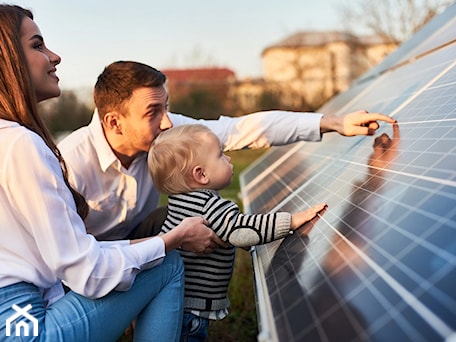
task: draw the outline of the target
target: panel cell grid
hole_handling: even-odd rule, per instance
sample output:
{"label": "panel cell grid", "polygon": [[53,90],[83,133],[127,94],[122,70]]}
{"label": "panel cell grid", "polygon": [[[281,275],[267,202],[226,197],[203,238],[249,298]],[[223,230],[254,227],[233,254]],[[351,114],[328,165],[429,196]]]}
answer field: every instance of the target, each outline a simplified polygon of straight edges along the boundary
{"label": "panel cell grid", "polygon": [[[281,149],[280,156],[289,155],[277,165],[268,154],[250,170],[251,180],[262,186],[253,193],[247,181],[244,185],[243,195],[251,212],[281,211],[296,212],[325,201],[329,207],[309,224],[282,240],[255,247],[252,254],[264,273],[256,275],[268,296],[260,299],[269,302],[276,338],[281,341],[455,341],[456,334],[456,45],[453,41],[413,62],[384,73],[364,86],[356,86],[360,92],[348,92],[337,97],[338,114],[364,108],[389,114],[398,120],[398,125],[382,125],[375,136],[347,138],[334,134],[317,143],[303,143]],[[325,108],[337,108],[329,103]]]}

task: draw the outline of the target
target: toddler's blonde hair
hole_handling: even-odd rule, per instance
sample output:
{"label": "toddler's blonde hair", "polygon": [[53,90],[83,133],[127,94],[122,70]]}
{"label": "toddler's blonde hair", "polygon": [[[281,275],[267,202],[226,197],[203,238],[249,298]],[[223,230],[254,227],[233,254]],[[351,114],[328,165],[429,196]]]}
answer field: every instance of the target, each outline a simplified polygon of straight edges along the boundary
{"label": "toddler's blonde hair", "polygon": [[154,184],[158,191],[168,195],[188,192],[193,190],[188,184],[192,176],[192,168],[199,162],[203,160],[207,149],[204,145],[204,138],[209,134],[216,136],[208,127],[200,124],[191,124],[174,127],[161,133],[153,142],[149,151],[148,158],[148,168]]}

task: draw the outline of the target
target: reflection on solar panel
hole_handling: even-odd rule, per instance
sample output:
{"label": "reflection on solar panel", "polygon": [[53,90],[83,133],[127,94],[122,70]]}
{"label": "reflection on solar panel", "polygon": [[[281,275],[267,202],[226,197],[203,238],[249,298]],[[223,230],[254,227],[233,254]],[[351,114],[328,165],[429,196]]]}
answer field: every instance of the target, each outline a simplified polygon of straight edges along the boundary
{"label": "reflection on solar panel", "polygon": [[301,143],[272,149],[241,175],[242,193],[246,212],[299,211],[321,202],[328,203],[329,208],[303,230],[284,239],[253,249],[260,330],[259,341],[456,341],[456,3],[378,66],[363,77],[346,92],[333,99],[319,111],[326,113],[346,113],[360,109],[389,114],[398,120],[399,126],[383,124],[375,137],[342,137],[336,134],[326,135],[321,143]]}

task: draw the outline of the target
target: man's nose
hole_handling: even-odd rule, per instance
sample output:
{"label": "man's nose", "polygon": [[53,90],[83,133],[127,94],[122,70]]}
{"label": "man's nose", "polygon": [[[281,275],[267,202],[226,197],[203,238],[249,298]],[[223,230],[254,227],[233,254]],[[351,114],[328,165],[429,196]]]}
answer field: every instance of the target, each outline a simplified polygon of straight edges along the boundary
{"label": "man's nose", "polygon": [[173,127],[173,125],[169,117],[167,112],[165,111],[163,114],[160,124],[160,129],[162,130],[166,130]]}

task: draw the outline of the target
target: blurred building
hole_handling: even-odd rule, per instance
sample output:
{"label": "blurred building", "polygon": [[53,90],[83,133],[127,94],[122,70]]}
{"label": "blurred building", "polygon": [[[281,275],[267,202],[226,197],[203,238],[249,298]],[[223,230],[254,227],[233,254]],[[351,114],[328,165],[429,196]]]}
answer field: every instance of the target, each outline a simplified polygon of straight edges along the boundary
{"label": "blurred building", "polygon": [[344,32],[311,32],[296,33],[264,49],[262,53],[263,65],[263,76],[266,86],[276,92],[280,92],[282,100],[291,105],[297,100],[302,101],[314,106],[319,106],[334,95],[347,89],[352,82],[362,74],[377,64],[397,47],[397,44],[387,42],[378,36],[364,36],[360,37]]}
{"label": "blurred building", "polygon": [[235,81],[236,77],[235,72],[227,68],[208,67],[206,68],[169,69],[160,70],[167,76],[167,86],[170,94],[174,96],[188,95],[195,87],[219,87],[223,88]]}
{"label": "blurred building", "polygon": [[225,114],[232,105],[231,96],[236,78],[235,72],[227,68],[211,67],[205,68],[167,69],[161,70],[167,77],[167,86],[170,98],[170,109],[174,112],[187,114],[196,118],[213,119],[217,118],[221,114]]}
{"label": "blurred building", "polygon": [[306,110],[311,111],[316,109],[333,96],[347,89],[354,80],[381,61],[396,48],[397,44],[386,42],[378,36],[364,36],[360,37],[344,32],[311,32],[296,33],[264,49],[262,53],[263,71],[262,78],[237,80],[234,72],[230,69],[213,67],[203,68],[162,70],[167,76],[172,109],[188,114],[199,113],[205,118],[212,118],[210,113],[226,114],[235,116],[254,111],[272,109]]}

